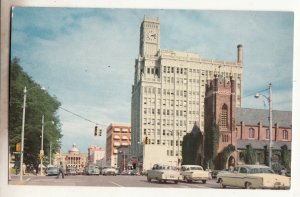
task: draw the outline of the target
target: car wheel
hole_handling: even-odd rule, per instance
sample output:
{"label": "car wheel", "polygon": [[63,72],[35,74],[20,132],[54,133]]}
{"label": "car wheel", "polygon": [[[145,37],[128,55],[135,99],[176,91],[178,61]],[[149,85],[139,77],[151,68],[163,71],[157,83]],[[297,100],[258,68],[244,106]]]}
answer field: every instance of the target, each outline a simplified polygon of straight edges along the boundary
{"label": "car wheel", "polygon": [[253,185],[249,182],[246,182],[245,185],[245,189],[251,189],[251,185]]}
{"label": "car wheel", "polygon": [[151,178],[148,178],[147,176],[147,181],[150,182],[151,182]]}
{"label": "car wheel", "polygon": [[222,188],[226,188],[226,185],[223,184],[223,180],[221,179],[219,179],[220,187]]}
{"label": "car wheel", "polygon": [[202,183],[205,184],[206,182],[206,180],[202,180]]}
{"label": "car wheel", "polygon": [[173,182],[176,184],[178,184],[178,180],[177,180]]}

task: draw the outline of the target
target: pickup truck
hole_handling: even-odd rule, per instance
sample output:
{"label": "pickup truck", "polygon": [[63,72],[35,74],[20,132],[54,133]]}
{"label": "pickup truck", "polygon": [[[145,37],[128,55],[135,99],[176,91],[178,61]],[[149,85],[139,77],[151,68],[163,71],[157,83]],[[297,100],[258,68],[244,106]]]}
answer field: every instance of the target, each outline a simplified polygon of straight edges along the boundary
{"label": "pickup truck", "polygon": [[205,184],[207,180],[211,179],[211,175],[209,171],[204,171],[202,167],[198,165],[182,165],[181,167],[181,171],[182,179],[187,182],[200,181],[202,181],[203,184]]}
{"label": "pickup truck", "polygon": [[162,182],[166,183],[168,181],[174,181],[175,184],[177,184],[180,178],[180,172],[175,168],[177,167],[172,166],[159,164],[155,164],[152,169],[147,171],[147,181],[150,182],[151,182],[152,179],[159,181],[160,183]]}

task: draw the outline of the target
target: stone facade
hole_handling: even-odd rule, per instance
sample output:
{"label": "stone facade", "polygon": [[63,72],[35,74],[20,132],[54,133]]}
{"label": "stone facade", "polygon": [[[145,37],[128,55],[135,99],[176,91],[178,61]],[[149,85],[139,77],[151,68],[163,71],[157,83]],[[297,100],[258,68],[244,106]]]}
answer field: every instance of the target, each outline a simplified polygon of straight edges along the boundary
{"label": "stone facade", "polygon": [[[236,93],[236,106],[241,107],[242,85],[243,55],[243,48],[241,44],[237,46],[237,61],[220,61],[205,59],[198,54],[164,49],[160,49],[160,20],[145,17],[140,28],[140,43],[139,54],[135,62],[135,66],[134,83],[132,87],[132,101],[131,114],[132,136],[132,154],[137,157],[140,164],[147,160],[143,150],[143,143],[146,137],[150,140],[150,145],[155,146],[166,146],[164,154],[168,161],[179,164],[182,157],[182,146],[183,136],[193,128],[195,122],[198,122],[201,130],[204,131],[204,107],[205,85],[213,78],[215,74],[221,74],[228,77],[231,76],[236,81],[235,85]],[[150,166],[146,163],[145,166]],[[158,153],[153,152],[154,155]]]}

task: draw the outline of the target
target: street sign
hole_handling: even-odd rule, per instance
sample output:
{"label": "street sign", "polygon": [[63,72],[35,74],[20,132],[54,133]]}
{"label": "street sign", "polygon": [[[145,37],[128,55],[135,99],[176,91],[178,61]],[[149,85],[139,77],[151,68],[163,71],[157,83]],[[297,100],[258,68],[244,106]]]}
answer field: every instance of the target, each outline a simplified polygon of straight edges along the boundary
{"label": "street sign", "polygon": [[44,150],[40,150],[40,155],[43,156],[44,156]]}

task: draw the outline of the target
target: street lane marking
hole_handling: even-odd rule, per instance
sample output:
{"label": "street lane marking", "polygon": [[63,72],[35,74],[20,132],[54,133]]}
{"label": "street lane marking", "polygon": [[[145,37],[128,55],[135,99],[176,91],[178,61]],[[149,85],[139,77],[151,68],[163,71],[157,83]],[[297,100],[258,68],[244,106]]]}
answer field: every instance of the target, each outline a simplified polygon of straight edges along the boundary
{"label": "street lane marking", "polygon": [[111,183],[120,187],[125,187],[114,182],[111,182]]}
{"label": "street lane marking", "polygon": [[26,181],[27,182],[32,178],[27,178]]}

